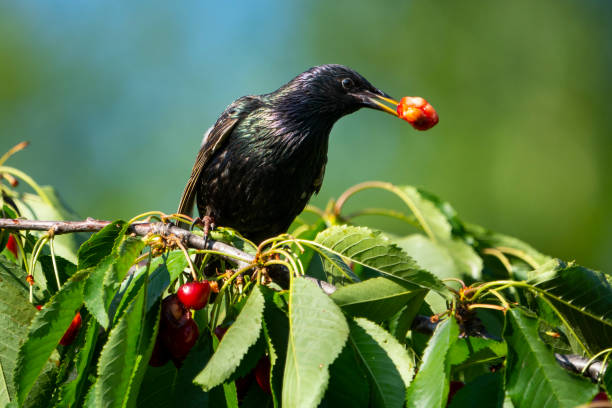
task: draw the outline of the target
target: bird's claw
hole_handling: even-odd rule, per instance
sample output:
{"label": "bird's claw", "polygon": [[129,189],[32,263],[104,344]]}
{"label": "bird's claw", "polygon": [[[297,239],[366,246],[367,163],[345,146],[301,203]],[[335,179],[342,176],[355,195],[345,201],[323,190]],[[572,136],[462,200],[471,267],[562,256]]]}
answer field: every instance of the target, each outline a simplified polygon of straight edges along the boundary
{"label": "bird's claw", "polygon": [[205,242],[205,244],[207,243],[210,231],[214,230],[215,226],[216,226],[214,220],[211,216],[204,216],[203,218],[197,217],[195,218],[190,227],[190,231],[197,226],[202,228]]}

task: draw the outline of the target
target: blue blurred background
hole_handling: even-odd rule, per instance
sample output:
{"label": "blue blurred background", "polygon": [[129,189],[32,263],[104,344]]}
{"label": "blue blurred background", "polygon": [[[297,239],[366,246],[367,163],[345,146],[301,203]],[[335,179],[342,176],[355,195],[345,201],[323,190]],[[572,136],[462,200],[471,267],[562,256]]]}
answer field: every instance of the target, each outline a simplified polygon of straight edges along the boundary
{"label": "blue blurred background", "polygon": [[[332,133],[324,188],[312,203],[321,206],[351,185],[368,179],[420,186],[451,202],[462,218],[526,240],[543,252],[612,272],[612,167],[610,155],[612,151],[612,1],[598,0],[435,1],[373,2],[336,1],[280,2],[171,2],[161,1],[135,2],[93,0],[86,2],[8,0],[0,3],[0,152],[25,139],[33,144],[8,163],[29,172],[39,183],[54,185],[76,213],[103,219],[126,218],[150,209],[175,210],[203,133],[230,102],[241,95],[270,92],[305,69],[323,63],[342,63],[355,68],[380,88],[395,96],[420,95],[432,102],[442,119],[438,127],[420,134],[401,121],[375,111],[361,111],[338,122]],[[366,193],[350,205],[399,206],[388,195]],[[376,224],[401,231],[402,227],[372,220]]]}

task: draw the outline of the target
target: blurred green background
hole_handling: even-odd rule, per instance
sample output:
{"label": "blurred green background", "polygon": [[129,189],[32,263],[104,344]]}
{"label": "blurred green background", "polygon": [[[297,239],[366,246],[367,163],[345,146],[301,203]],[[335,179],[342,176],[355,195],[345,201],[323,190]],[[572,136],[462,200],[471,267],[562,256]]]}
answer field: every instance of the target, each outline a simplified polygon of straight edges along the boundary
{"label": "blurred green background", "polygon": [[[324,189],[312,202],[321,206],[356,182],[378,180],[419,186],[451,202],[462,218],[526,240],[543,252],[612,272],[612,161],[612,2],[604,0],[428,1],[360,2],[350,1],[266,2],[182,2],[177,6],[165,1],[133,2],[95,0],[82,2],[8,0],[0,3],[0,152],[25,139],[33,144],[8,163],[29,172],[39,183],[54,185],[77,214],[104,219],[127,218],[150,209],[175,210],[203,133],[230,102],[241,95],[270,92],[305,69],[323,63],[341,63],[352,67],[393,96],[420,95],[432,102],[441,117],[439,126],[422,134],[401,121],[375,111],[361,111],[340,121],[332,132]],[[349,205],[399,206],[387,194],[365,194]],[[403,227],[374,220],[375,224],[401,232]]]}

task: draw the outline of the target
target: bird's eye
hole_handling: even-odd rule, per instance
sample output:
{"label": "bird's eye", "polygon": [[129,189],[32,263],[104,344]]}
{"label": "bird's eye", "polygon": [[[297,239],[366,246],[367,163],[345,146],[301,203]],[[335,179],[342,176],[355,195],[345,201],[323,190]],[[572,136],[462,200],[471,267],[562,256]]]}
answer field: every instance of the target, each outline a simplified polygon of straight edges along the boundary
{"label": "bird's eye", "polygon": [[342,85],[344,89],[348,90],[353,88],[354,87],[354,83],[352,79],[348,78],[344,78],[341,82]]}

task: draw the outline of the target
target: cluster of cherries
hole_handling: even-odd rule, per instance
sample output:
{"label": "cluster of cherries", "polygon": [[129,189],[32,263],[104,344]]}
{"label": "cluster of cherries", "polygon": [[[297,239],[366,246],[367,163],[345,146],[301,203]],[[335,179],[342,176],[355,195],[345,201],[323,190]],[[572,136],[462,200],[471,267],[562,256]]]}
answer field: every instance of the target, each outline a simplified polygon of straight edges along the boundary
{"label": "cluster of cherries", "polygon": [[189,352],[199,338],[199,329],[192,317],[190,309],[199,310],[206,306],[211,291],[210,284],[206,281],[201,282],[190,282],[183,285],[178,289],[177,294],[168,295],[163,301],[158,334],[152,355],[149,364],[155,367],[163,366],[171,359],[176,367],[180,367]]}

